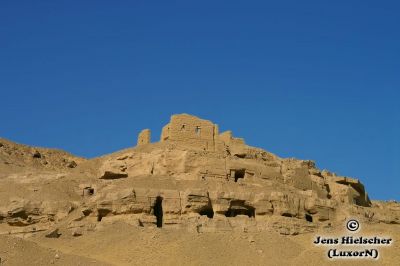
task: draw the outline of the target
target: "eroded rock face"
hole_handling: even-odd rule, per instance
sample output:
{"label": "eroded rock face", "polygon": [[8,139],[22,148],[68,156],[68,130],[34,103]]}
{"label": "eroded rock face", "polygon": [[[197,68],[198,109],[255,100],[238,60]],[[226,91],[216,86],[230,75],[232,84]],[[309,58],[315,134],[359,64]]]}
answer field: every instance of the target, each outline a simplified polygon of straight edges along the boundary
{"label": "eroded rock face", "polygon": [[126,162],[121,161],[119,160],[115,160],[117,161],[112,160],[112,161],[105,162],[100,169],[100,179],[112,179],[125,178],[129,175],[126,173],[127,167]]}
{"label": "eroded rock face", "polygon": [[[121,219],[135,226],[171,227],[182,227],[199,232],[225,230],[257,231],[270,229],[291,235],[311,231],[321,226],[328,226],[341,223],[344,218],[356,216],[368,222],[400,223],[400,203],[371,202],[362,183],[357,179],[339,176],[324,170],[318,169],[313,161],[281,158],[264,150],[246,145],[243,139],[233,137],[230,131],[219,134],[218,126],[209,121],[184,114],[173,116],[162,132],[161,141],[157,143],[150,143],[150,131],[141,131],[137,147],[80,163],[64,169],[65,173],[58,182],[71,182],[75,192],[54,190],[54,194],[62,192],[72,197],[63,201],[47,200],[37,200],[37,194],[25,194],[23,198],[0,203],[0,225],[5,224],[10,227],[31,227],[35,226],[35,230],[54,230],[61,223],[67,226],[62,230],[69,230],[68,235],[80,236],[87,230],[94,230],[99,224]],[[30,186],[45,187],[48,183],[40,183],[40,177],[18,181]],[[48,195],[53,195],[51,189]],[[78,173],[83,176],[76,177]]]}
{"label": "eroded rock face", "polygon": [[10,200],[7,205],[0,206],[0,223],[4,223],[12,227],[16,227],[21,228],[23,232],[39,231],[35,225],[40,224],[41,231],[50,227],[51,224],[57,223],[65,219],[76,207],[74,203],[66,201],[57,202],[51,201],[32,201],[20,198],[15,198]]}

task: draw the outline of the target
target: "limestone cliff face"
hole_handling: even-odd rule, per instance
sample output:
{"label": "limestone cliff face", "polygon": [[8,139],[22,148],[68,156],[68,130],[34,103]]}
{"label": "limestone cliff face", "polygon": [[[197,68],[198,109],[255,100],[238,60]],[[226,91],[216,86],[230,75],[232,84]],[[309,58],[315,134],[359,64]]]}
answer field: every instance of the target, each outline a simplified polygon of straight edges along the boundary
{"label": "limestone cliff face", "polygon": [[17,233],[34,233],[39,230],[46,230],[63,225],[78,235],[87,230],[94,230],[100,223],[121,219],[135,226],[179,227],[197,231],[234,230],[257,231],[270,229],[277,230],[283,234],[296,234],[340,223],[346,218],[355,216],[368,222],[400,223],[400,203],[371,202],[362,183],[357,179],[339,176],[327,171],[318,169],[313,161],[281,158],[264,150],[246,145],[243,139],[233,137],[230,131],[219,133],[217,124],[186,114],[172,116],[171,120],[162,130],[160,142],[150,143],[151,132],[147,130],[140,132],[136,147],[87,161],[81,159],[76,167],[64,167],[55,171],[47,169],[31,169],[24,173],[6,175],[0,182],[21,192],[20,195],[4,192],[0,193],[5,200],[0,203],[0,229]]}

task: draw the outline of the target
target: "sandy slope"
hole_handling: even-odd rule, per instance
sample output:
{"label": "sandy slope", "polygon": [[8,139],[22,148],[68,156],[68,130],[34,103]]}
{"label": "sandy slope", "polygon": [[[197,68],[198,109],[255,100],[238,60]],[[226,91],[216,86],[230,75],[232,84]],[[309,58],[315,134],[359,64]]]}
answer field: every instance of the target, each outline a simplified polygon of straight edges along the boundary
{"label": "sandy slope", "polygon": [[[329,265],[333,264],[348,265],[397,265],[400,260],[400,247],[397,240],[400,239],[400,226],[379,224],[365,226],[360,235],[368,236],[373,235],[390,236],[395,239],[394,245],[380,248],[381,256],[378,261],[368,260],[342,260],[330,261],[325,257],[326,248],[313,246],[312,242],[318,233],[306,234],[294,236],[285,236],[272,232],[249,233],[239,232],[191,233],[181,229],[172,229],[142,228],[134,227],[123,222],[104,221],[98,230],[76,238],[66,235],[56,239],[47,238],[38,235],[32,238],[24,240],[6,236],[1,236],[0,253],[5,265],[27,265],[27,261],[32,265],[47,265],[53,263],[59,265],[101,265],[105,264],[118,265],[305,265]],[[344,231],[338,228],[329,233],[323,233],[323,235],[340,236]],[[57,253],[59,258],[55,258]]]}

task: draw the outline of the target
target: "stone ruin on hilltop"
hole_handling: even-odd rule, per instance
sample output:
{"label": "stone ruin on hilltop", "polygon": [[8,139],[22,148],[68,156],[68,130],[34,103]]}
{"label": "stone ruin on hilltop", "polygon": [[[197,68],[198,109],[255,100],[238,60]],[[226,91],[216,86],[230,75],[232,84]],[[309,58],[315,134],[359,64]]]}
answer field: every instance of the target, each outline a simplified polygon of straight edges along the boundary
{"label": "stone ruin on hilltop", "polygon": [[[70,230],[74,236],[80,236],[84,231],[95,230],[99,225],[120,220],[135,226],[173,228],[184,228],[198,232],[239,230],[244,231],[276,230],[283,234],[296,234],[343,223],[348,217],[357,217],[366,222],[400,223],[400,206],[396,203],[371,202],[362,183],[356,179],[337,175],[325,170],[319,170],[313,161],[281,158],[262,149],[246,145],[243,139],[233,137],[230,131],[220,133],[217,124],[186,114],[172,115],[170,122],[162,130],[160,141],[151,144],[151,132],[147,128],[139,134],[136,147],[128,149],[83,162],[79,161],[77,168],[64,168],[62,173],[53,174],[56,178],[52,181],[57,188],[52,195],[45,196],[26,192],[23,199],[10,199],[9,204],[0,208],[0,223],[26,228],[22,232],[37,232],[36,228]],[[40,187],[42,175],[37,179],[28,179],[20,188],[25,189],[27,183],[32,182],[31,186]],[[55,195],[66,195],[63,199],[54,200]],[[48,172],[46,181],[52,176]],[[72,185],[61,186],[67,182]]]}
{"label": "stone ruin on hilltop", "polygon": [[[133,190],[133,213],[141,213],[137,218],[140,225],[186,226],[195,225],[203,230],[227,229],[247,227],[257,229],[277,226],[281,228],[291,217],[291,230],[285,228],[284,232],[301,228],[307,230],[321,224],[330,224],[344,218],[367,210],[372,204],[361,182],[353,178],[338,176],[331,172],[319,170],[311,160],[284,159],[258,148],[247,146],[243,139],[233,137],[231,131],[220,133],[217,124],[186,114],[172,115],[170,122],[162,128],[160,142],[151,143],[150,130],[145,128],[139,135],[136,148],[113,157],[103,163],[100,176],[104,179],[111,179],[123,177],[129,179],[151,180],[156,183],[149,187],[138,184]],[[109,206],[108,213],[117,215],[119,210]],[[375,218],[383,220],[391,219],[377,213]],[[175,185],[165,185],[157,184],[157,180],[164,182],[171,182]],[[159,213],[162,208],[162,223]],[[114,202],[120,200],[113,197]],[[371,217],[369,212],[365,217]]]}
{"label": "stone ruin on hilltop", "polygon": [[[173,115],[170,122],[163,127],[160,140],[162,142],[170,141],[184,144],[195,150],[200,150],[216,152],[217,151],[225,151],[226,146],[230,146],[234,148],[244,148],[245,146],[244,140],[240,138],[233,138],[231,130],[219,134],[219,129],[217,124],[214,124],[210,121],[197,118],[197,117],[186,114],[182,114],[180,115]],[[149,129],[144,129],[139,135],[137,143],[138,145],[149,144],[151,133]]]}

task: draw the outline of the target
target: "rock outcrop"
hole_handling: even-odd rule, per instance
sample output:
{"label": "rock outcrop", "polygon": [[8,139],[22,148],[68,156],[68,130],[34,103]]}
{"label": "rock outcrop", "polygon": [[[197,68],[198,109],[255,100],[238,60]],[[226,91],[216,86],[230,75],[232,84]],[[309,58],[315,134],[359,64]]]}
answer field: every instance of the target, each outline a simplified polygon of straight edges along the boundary
{"label": "rock outcrop", "polygon": [[[336,175],[328,171],[318,169],[313,161],[281,158],[262,149],[246,145],[243,139],[233,137],[230,131],[219,133],[217,124],[186,114],[172,116],[171,120],[162,130],[160,142],[150,143],[150,130],[140,132],[137,147],[90,160],[78,159],[66,156],[67,160],[76,162],[73,167],[62,163],[57,178],[47,179],[43,175],[29,179],[29,175],[36,176],[33,170],[15,183],[15,175],[8,175],[0,181],[25,190],[23,198],[12,199],[12,193],[5,195],[8,200],[0,202],[0,230],[18,233],[32,233],[47,229],[49,234],[59,228],[70,231],[68,235],[80,236],[87,230],[94,230],[98,224],[120,219],[139,227],[179,227],[198,232],[239,230],[246,231],[275,230],[283,234],[297,234],[340,223],[346,218],[355,216],[367,222],[400,223],[400,203],[371,202],[363,184],[357,179]],[[49,152],[29,150],[33,161],[48,158]],[[28,191],[27,186],[33,189],[48,191],[39,197],[37,193]],[[43,168],[52,176],[54,168]],[[48,159],[56,164],[64,161]],[[11,159],[6,159],[3,154],[3,163]],[[25,230],[13,230],[18,227]],[[64,195],[62,200],[57,195]]]}

